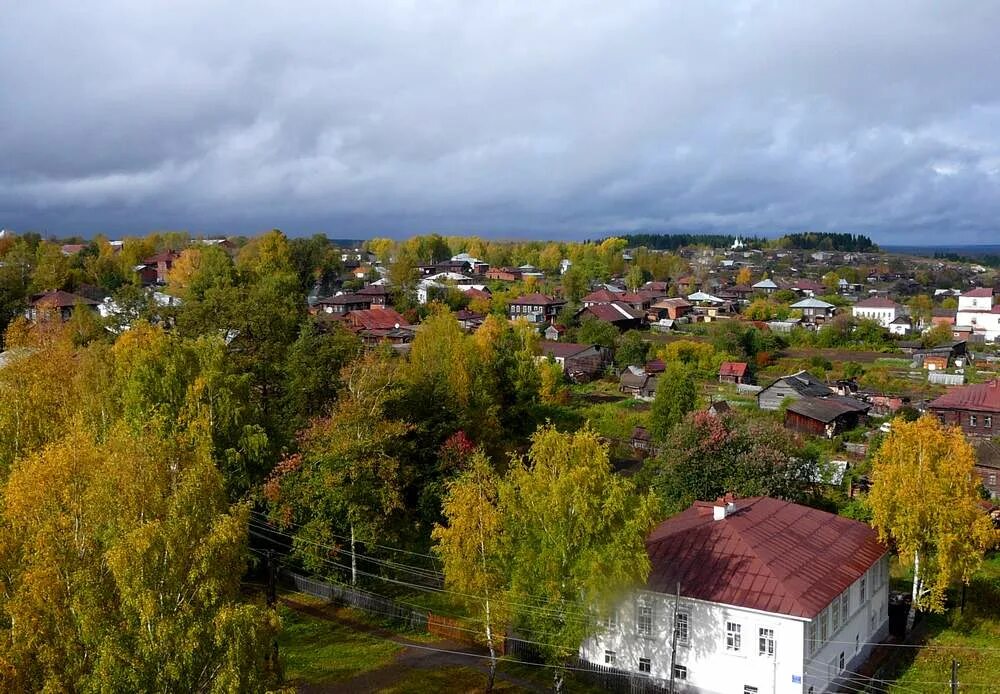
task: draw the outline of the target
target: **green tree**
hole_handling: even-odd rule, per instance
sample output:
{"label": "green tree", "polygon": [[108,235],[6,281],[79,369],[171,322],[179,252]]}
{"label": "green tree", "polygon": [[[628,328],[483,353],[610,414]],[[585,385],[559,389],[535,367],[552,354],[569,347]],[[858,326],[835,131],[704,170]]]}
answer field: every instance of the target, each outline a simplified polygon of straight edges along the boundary
{"label": "green tree", "polygon": [[656,391],[650,413],[649,428],[655,441],[664,441],[673,427],[683,419],[686,414],[694,409],[697,397],[695,382],[690,370],[681,363],[672,362],[667,367],[664,373],[658,377]]}
{"label": "green tree", "polygon": [[618,339],[615,354],[615,362],[620,367],[625,367],[629,365],[644,365],[647,361],[651,345],[643,339],[642,333],[635,330],[629,330]]}
{"label": "green tree", "polygon": [[562,275],[561,282],[564,297],[570,302],[577,303],[587,293],[587,277],[585,271],[574,264]]}
{"label": "green tree", "polygon": [[981,564],[985,551],[996,545],[998,537],[988,516],[984,514],[978,504],[977,477],[974,471],[975,452],[958,427],[944,427],[934,416],[926,415],[912,423],[897,417],[872,462],[872,487],[868,499],[872,512],[872,524],[883,541],[892,540],[898,549],[901,561],[913,567],[912,603],[907,628],[912,628],[916,610],[943,612],[947,588],[958,580],[966,584]]}
{"label": "green tree", "polygon": [[611,323],[591,317],[587,317],[582,320],[577,333],[577,339],[584,344],[599,345],[609,349],[613,349],[620,333],[617,328]]}
{"label": "green tree", "polygon": [[[609,462],[607,448],[589,427],[573,433],[561,433],[548,425],[535,432],[527,459],[515,458],[500,488],[500,503],[504,513],[505,528],[503,548],[507,578],[507,601],[515,624],[525,628],[538,643],[548,663],[560,666],[579,649],[579,644],[595,630],[598,621],[581,617],[586,614],[607,615],[626,591],[645,582],[650,564],[643,541],[653,524],[652,497],[636,495],[631,481],[615,475]],[[562,688],[562,671],[556,667],[554,678],[556,692]]]}

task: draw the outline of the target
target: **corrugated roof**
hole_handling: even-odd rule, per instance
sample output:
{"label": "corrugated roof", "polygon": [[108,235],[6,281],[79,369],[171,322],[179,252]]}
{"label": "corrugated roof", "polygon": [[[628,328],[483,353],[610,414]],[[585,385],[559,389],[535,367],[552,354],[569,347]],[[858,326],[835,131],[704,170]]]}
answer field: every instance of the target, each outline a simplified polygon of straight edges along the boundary
{"label": "corrugated roof", "polygon": [[806,397],[795,401],[788,406],[787,410],[820,422],[828,423],[845,414],[866,411],[871,407],[852,398],[835,396],[826,398]]}
{"label": "corrugated roof", "polygon": [[551,356],[554,358],[569,358],[586,350],[591,349],[592,345],[576,343],[572,343],[549,341],[541,341],[540,346],[542,354],[546,356]]}
{"label": "corrugated roof", "polygon": [[748,364],[744,362],[722,362],[720,366],[719,373],[720,376],[732,376],[741,377],[745,375],[748,368]]}
{"label": "corrugated roof", "polygon": [[346,320],[356,327],[368,330],[385,330],[400,326],[409,326],[408,321],[392,308],[380,308],[376,309],[370,309],[349,311],[345,316]]}
{"label": "corrugated roof", "polygon": [[525,305],[547,305],[566,304],[565,300],[554,298],[538,293],[526,294],[511,301],[510,304]]}
{"label": "corrugated roof", "polygon": [[992,288],[982,287],[976,288],[966,292],[961,295],[962,297],[979,298],[992,298],[993,294]]}
{"label": "corrugated roof", "polygon": [[790,308],[795,309],[814,308],[825,309],[834,308],[834,305],[824,301],[810,297],[799,301],[791,305]]}
{"label": "corrugated roof", "polygon": [[893,301],[882,297],[871,297],[855,303],[853,307],[864,308],[894,308],[898,309],[902,308],[900,305]]}
{"label": "corrugated roof", "polygon": [[652,590],[672,595],[679,581],[681,596],[803,618],[814,618],[836,597],[865,573],[886,551],[871,528],[865,524],[815,509],[767,497],[736,500],[736,509],[723,520],[714,521],[712,503],[699,502],[657,526],[647,538],[646,547],[653,567],[646,585]]}
{"label": "corrugated roof", "polygon": [[594,304],[581,310],[584,312],[588,312],[600,320],[608,322],[616,322],[626,320],[634,320],[641,319],[644,315],[643,313],[626,304],[617,301],[609,303]]}
{"label": "corrugated roof", "polygon": [[46,306],[56,308],[72,307],[78,304],[89,305],[96,305],[100,302],[82,296],[61,290],[35,295],[30,302],[34,306]]}
{"label": "corrugated roof", "polygon": [[1000,413],[1000,380],[994,380],[986,383],[955,387],[936,399],[929,403],[928,407],[932,409],[952,409],[971,410]]}

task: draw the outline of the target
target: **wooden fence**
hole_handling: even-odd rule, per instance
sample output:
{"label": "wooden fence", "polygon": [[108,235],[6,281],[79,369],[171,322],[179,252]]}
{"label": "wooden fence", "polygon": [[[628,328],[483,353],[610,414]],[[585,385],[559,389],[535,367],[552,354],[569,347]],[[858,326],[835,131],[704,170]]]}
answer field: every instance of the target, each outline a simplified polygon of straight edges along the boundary
{"label": "wooden fence", "polygon": [[399,604],[392,600],[360,589],[344,585],[331,583],[302,575],[282,568],[279,576],[283,584],[296,590],[331,602],[350,606],[374,616],[395,622],[409,629],[427,632],[429,615],[427,611]]}

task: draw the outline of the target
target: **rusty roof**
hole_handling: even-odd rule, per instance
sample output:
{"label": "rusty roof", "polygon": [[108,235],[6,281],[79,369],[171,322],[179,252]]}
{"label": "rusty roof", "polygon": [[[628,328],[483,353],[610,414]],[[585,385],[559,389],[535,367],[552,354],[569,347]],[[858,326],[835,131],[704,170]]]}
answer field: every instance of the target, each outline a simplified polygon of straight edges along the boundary
{"label": "rusty roof", "polygon": [[972,410],[991,412],[1000,412],[1000,380],[994,380],[986,383],[955,387],[928,404],[930,409],[949,409]]}
{"label": "rusty roof", "polygon": [[735,500],[735,510],[722,520],[714,521],[712,503],[698,502],[657,526],[645,541],[652,567],[646,586],[651,590],[672,595],[678,583],[683,597],[811,619],[815,617],[836,597],[865,573],[888,550],[878,540],[875,531],[866,524],[812,508],[768,497]]}
{"label": "rusty roof", "polygon": [[808,418],[825,423],[829,423],[846,414],[867,411],[871,406],[849,397],[829,396],[831,397],[804,397],[795,401],[788,406],[787,410]]}
{"label": "rusty roof", "polygon": [[741,377],[746,375],[748,367],[748,364],[744,362],[722,362],[719,369],[719,376],[732,376]]}
{"label": "rusty roof", "polygon": [[71,307],[78,304],[89,305],[98,305],[99,302],[83,296],[60,290],[56,291],[52,291],[33,296],[30,303],[34,306],[39,307],[43,306],[57,308]]}

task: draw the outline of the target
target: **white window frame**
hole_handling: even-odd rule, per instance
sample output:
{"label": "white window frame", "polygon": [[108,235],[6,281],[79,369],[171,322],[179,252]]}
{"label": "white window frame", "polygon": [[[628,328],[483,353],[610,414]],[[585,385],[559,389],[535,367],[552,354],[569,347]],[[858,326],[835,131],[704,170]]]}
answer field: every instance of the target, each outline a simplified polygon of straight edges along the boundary
{"label": "white window frame", "polygon": [[726,621],[726,651],[737,653],[741,651],[742,641],[742,625],[738,622],[727,620]]}
{"label": "white window frame", "polygon": [[651,659],[646,657],[640,657],[638,660],[638,671],[643,674],[651,674]]}
{"label": "white window frame", "polygon": [[676,634],[678,645],[688,645],[690,636],[690,613],[686,611],[678,611],[676,616],[678,620],[674,626],[674,630]]}
{"label": "white window frame", "polygon": [[618,628],[617,610],[611,610],[608,614],[604,620],[604,628],[608,630],[613,630]]}
{"label": "white window frame", "polygon": [[829,616],[828,607],[819,614],[818,642],[822,644],[826,642],[830,636],[829,631]]}
{"label": "white window frame", "polygon": [[984,422],[983,424],[984,428],[992,428],[992,416],[984,416]]}
{"label": "white window frame", "polygon": [[776,649],[775,629],[771,627],[758,627],[758,655],[769,657],[774,657]]}
{"label": "white window frame", "polygon": [[743,694],[758,694],[758,687],[749,685],[744,685]]}
{"label": "white window frame", "polygon": [[841,596],[841,611],[842,619],[845,624],[852,613],[851,611],[850,598],[850,590],[847,588]]}
{"label": "white window frame", "polygon": [[673,673],[672,673],[675,680],[686,681],[688,678],[688,670],[686,665],[680,664],[675,664],[674,667]]}
{"label": "white window frame", "polygon": [[607,665],[612,665],[612,666],[616,664],[617,653],[614,651],[605,649],[604,654],[604,664]]}
{"label": "white window frame", "polygon": [[859,587],[859,606],[863,605],[867,600],[867,573],[860,578]]}
{"label": "white window frame", "polygon": [[841,625],[840,596],[833,600],[830,606],[831,612],[831,634],[836,634],[839,630]]}
{"label": "white window frame", "polygon": [[654,613],[653,606],[640,602],[637,606],[636,621],[638,635],[645,638],[652,638],[653,632],[653,621]]}
{"label": "white window frame", "polygon": [[970,414],[969,417],[969,424],[970,428],[974,428],[977,427],[977,416],[974,414]]}
{"label": "white window frame", "polygon": [[815,619],[807,623],[806,628],[806,651],[810,656],[816,652],[818,646],[817,635],[817,620]]}

